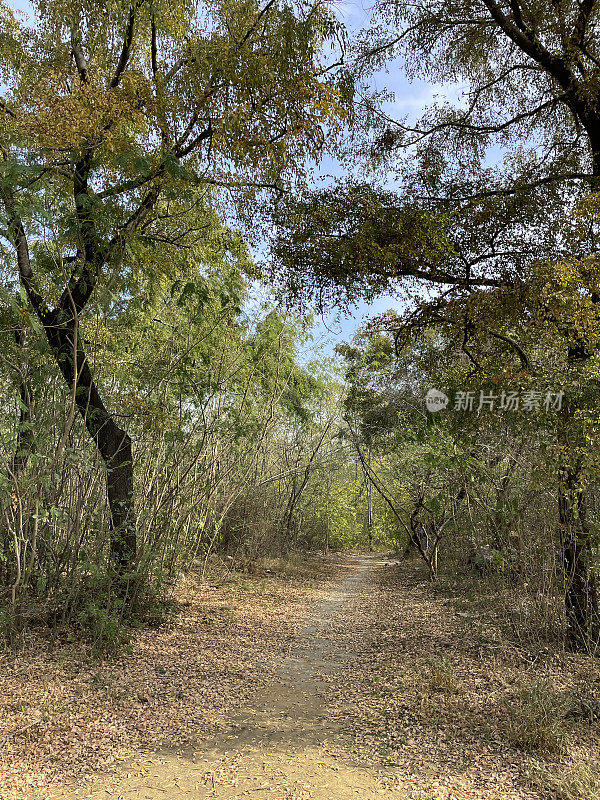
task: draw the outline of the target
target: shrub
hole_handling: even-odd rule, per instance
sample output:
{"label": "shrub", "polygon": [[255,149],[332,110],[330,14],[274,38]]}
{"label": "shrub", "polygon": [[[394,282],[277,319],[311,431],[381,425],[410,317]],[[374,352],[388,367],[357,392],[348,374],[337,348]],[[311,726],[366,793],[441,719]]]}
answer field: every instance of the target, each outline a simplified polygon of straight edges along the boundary
{"label": "shrub", "polygon": [[94,655],[114,655],[121,651],[129,641],[129,631],[123,623],[121,613],[118,608],[104,606],[93,600],[88,600],[78,614],[77,618],[82,634],[90,641]]}

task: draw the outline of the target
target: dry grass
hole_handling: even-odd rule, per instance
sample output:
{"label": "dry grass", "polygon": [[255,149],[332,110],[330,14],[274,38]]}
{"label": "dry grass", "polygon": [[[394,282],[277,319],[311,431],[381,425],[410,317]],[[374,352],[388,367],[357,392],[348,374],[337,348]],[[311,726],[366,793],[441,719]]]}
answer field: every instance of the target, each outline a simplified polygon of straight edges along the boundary
{"label": "dry grass", "polygon": [[332,570],[332,561],[324,556],[317,555],[308,558],[300,554],[292,553],[285,557],[265,557],[253,562],[250,572],[261,575],[272,575],[284,579],[298,579],[311,581],[315,579],[320,580]]}
{"label": "dry grass", "polygon": [[545,679],[522,686],[517,692],[515,698],[509,707],[508,728],[509,739],[515,746],[524,750],[548,754],[563,754],[567,746],[569,735],[568,719],[573,710],[571,697],[561,691],[557,691],[551,680]]}
{"label": "dry grass", "polygon": [[428,673],[427,677],[429,688],[431,692],[440,692],[445,694],[454,695],[460,694],[463,689],[462,683],[452,662],[449,658],[445,657],[439,658],[431,658],[427,665],[427,669]]}
{"label": "dry grass", "polygon": [[598,762],[590,763],[584,754],[580,760],[572,760],[569,764],[549,765],[542,762],[531,762],[524,771],[524,780],[543,797],[548,797],[554,800],[597,800],[600,796],[600,779],[598,775]]}

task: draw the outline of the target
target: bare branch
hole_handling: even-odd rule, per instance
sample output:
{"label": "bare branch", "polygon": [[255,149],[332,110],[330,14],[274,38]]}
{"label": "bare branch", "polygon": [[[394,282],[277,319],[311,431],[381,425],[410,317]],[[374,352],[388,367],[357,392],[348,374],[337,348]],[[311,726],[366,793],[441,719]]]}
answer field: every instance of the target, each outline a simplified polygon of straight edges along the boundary
{"label": "bare branch", "polygon": [[530,360],[525,352],[518,342],[505,335],[490,329],[484,328],[483,330],[493,337],[505,342],[511,346],[517,353],[524,369],[528,371],[535,377],[536,373],[532,368]]}

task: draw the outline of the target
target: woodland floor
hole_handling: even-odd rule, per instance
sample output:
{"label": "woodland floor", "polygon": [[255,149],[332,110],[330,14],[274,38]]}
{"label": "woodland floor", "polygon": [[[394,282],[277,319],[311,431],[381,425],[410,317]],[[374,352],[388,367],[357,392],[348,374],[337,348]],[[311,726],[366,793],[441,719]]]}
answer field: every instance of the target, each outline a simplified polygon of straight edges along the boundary
{"label": "woodland floor", "polygon": [[0,799],[88,800],[198,800],[208,798],[268,800],[339,800],[386,797],[419,800],[497,800],[558,797],[571,800],[569,771],[600,760],[597,724],[573,720],[568,747],[559,758],[528,753],[511,744],[511,709],[520,688],[542,678],[572,694],[597,679],[597,662],[564,654],[557,646],[529,648],[506,638],[491,615],[481,615],[476,599],[466,612],[464,599],[429,586],[420,567],[380,555],[353,555],[310,562],[248,578],[231,573],[199,583],[190,578],[178,589],[179,612],[168,626],[136,633],[129,654],[101,662],[90,661],[82,645],[66,641],[49,653],[34,636],[19,655],[5,653],[0,663]]}

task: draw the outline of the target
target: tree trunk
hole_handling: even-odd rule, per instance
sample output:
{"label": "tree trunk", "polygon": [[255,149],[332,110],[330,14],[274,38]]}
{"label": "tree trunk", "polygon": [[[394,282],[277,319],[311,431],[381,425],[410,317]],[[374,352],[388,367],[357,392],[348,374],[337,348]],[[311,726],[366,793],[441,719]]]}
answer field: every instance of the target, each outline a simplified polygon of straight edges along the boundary
{"label": "tree trunk", "polygon": [[[372,496],[372,483],[368,474],[365,476],[367,487],[367,527],[368,549],[371,553],[373,549],[373,519]],[[368,457],[368,464],[370,470],[371,462],[371,456],[369,450]]]}
{"label": "tree trunk", "polygon": [[[586,488],[582,481],[582,470],[581,457],[577,457],[577,449],[587,447],[583,431],[577,417],[577,411],[591,402],[595,402],[595,398],[576,396],[574,391],[574,397],[568,396],[562,406],[559,421],[559,442],[567,458],[559,472],[558,500],[559,530],[564,569],[565,610],[567,629],[567,646],[574,651],[593,652],[598,644],[600,629],[595,557],[592,538],[586,519]],[[593,353],[585,337],[569,342],[567,357],[568,366],[567,383],[571,386],[585,385],[585,377],[580,370]]]}
{"label": "tree trunk", "polygon": [[564,564],[565,586],[565,605],[567,629],[567,645],[571,650],[587,652],[593,652],[597,646],[600,634],[600,617],[599,613],[597,583],[591,535],[586,523],[585,495],[583,491],[577,487],[577,475],[566,469],[559,490],[559,513],[561,544]]}
{"label": "tree trunk", "polygon": [[[28,376],[24,370],[20,373],[19,388],[19,421],[15,449],[12,460],[12,469],[17,478],[24,472],[29,461],[30,453],[34,438],[32,426],[33,418],[33,390]],[[18,347],[24,350],[26,341],[25,332],[18,328],[15,332],[15,340]],[[25,364],[25,357],[21,362]]]}
{"label": "tree trunk", "polygon": [[132,446],[131,437],[116,424],[113,417],[106,408],[95,383],[86,355],[77,338],[77,321],[73,318],[62,321],[58,311],[50,323],[45,323],[46,335],[59,367],[68,386],[75,389],[75,402],[88,432],[96,444],[107,471],[107,491],[111,520],[110,548],[111,560],[116,571],[121,575],[131,568],[136,554],[136,524],[134,506]]}

